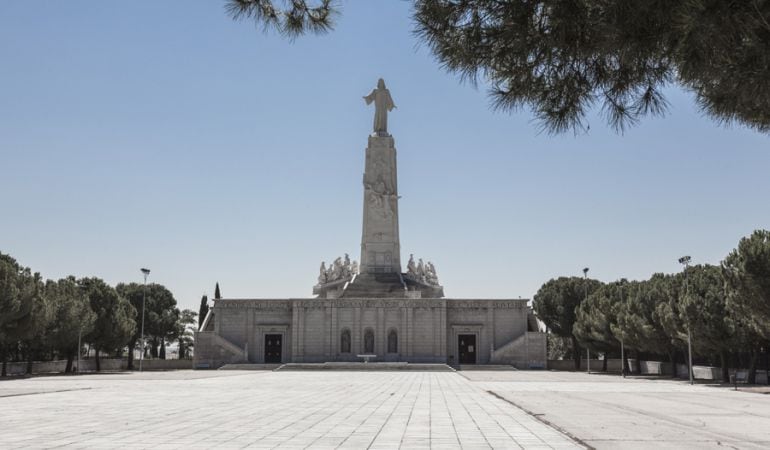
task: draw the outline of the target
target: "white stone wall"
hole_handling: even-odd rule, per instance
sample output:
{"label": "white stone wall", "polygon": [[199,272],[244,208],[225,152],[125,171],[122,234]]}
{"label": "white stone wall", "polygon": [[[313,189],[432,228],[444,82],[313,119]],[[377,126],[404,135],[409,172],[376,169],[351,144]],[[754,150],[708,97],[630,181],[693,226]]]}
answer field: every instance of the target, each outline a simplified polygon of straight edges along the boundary
{"label": "white stone wall", "polygon": [[[264,334],[282,334],[282,362],[360,361],[356,355],[364,353],[364,337],[367,329],[373,330],[375,361],[402,361],[457,364],[458,334],[476,334],[476,364],[489,364],[492,351],[506,345],[526,333],[527,308],[526,300],[450,299],[412,299],[408,298],[364,299],[314,299],[215,300],[215,333],[248,355],[248,363],[264,363]],[[231,348],[217,350],[215,342],[212,348],[196,348],[196,356],[214,361],[221,354],[234,353]],[[344,329],[350,330],[351,346],[349,353],[341,353],[341,336]],[[395,329],[397,336],[397,352],[387,353],[388,332]]]}

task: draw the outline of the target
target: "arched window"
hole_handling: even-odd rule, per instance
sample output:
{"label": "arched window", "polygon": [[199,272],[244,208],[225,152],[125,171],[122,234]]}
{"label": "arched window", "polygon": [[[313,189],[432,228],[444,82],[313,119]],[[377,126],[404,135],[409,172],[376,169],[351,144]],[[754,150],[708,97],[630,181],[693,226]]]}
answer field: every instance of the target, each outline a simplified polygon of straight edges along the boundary
{"label": "arched window", "polygon": [[344,329],[341,334],[340,341],[340,353],[351,353],[351,337],[350,330]]}
{"label": "arched window", "polygon": [[374,352],[374,334],[373,329],[369,328],[365,330],[364,337],[364,353],[373,354]]}
{"label": "arched window", "polygon": [[387,343],[387,353],[398,353],[398,340],[397,333],[395,329],[391,329],[388,334]]}

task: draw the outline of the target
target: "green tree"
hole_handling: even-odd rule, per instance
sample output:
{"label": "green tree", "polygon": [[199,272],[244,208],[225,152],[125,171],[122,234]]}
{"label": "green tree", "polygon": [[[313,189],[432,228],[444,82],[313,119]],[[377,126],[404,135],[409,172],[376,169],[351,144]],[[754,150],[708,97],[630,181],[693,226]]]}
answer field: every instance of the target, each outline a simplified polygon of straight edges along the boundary
{"label": "green tree", "polygon": [[177,341],[178,343],[179,359],[183,359],[187,357],[190,349],[194,346],[194,336],[193,331],[198,328],[195,326],[197,322],[196,319],[197,313],[189,309],[184,309],[179,313],[177,321],[175,325],[174,330],[170,337],[170,342]]}
{"label": "green tree", "polygon": [[96,317],[92,331],[85,337],[91,344],[95,351],[96,369],[100,372],[100,351],[116,352],[123,348],[131,335],[135,332],[136,324],[134,319],[136,312],[131,303],[120,295],[115,288],[108,285],[102,280],[98,278],[84,278],[78,281],[84,288],[92,310]]}
{"label": "green tree", "polygon": [[727,307],[731,314],[734,330],[740,349],[749,352],[749,382],[754,382],[756,375],[755,370],[760,346],[767,348],[770,343],[770,230],[755,230],[751,236],[742,238],[737,247],[722,261],[722,272],[727,288]]}
{"label": "green tree", "polygon": [[55,281],[49,280],[46,284],[46,296],[50,302],[52,313],[52,320],[46,335],[49,345],[67,358],[65,373],[71,373],[74,358],[82,349],[77,346],[81,338],[92,332],[96,319],[96,315],[91,308],[89,300],[84,288],[78,284],[73,276]]}
{"label": "green tree", "polygon": [[166,345],[177,339],[177,324],[180,319],[180,310],[177,308],[172,308],[163,311],[160,316],[158,325],[163,328],[158,329],[157,334],[155,334],[153,342],[157,343],[158,355],[152,354],[162,359],[166,359]]}
{"label": "green tree", "polygon": [[576,370],[580,368],[580,354],[577,340],[573,333],[573,326],[575,322],[576,308],[584,301],[587,292],[588,296],[602,285],[596,280],[577,277],[561,277],[556,279],[552,279],[545,283],[534,296],[532,306],[539,319],[545,323],[551,333],[561,337],[571,339]]}
{"label": "green tree", "polygon": [[576,309],[573,333],[580,345],[597,352],[605,353],[605,371],[606,369],[607,353],[620,349],[620,341],[613,331],[618,325],[618,311],[623,300],[623,290],[628,290],[629,283],[626,279],[620,281],[604,284],[597,289],[583,302]]}
{"label": "green tree", "polygon": [[25,315],[22,305],[21,294],[24,289],[20,281],[23,272],[29,270],[22,268],[11,256],[0,253],[0,358],[2,365],[0,376],[6,376],[6,365],[9,351],[14,343],[16,342],[12,333],[18,320]]}
{"label": "green tree", "polygon": [[221,295],[219,285],[217,281],[215,288],[215,292],[214,297],[216,299],[221,299]]}
{"label": "green tree", "polygon": [[[677,348],[659,319],[657,306],[669,303],[671,276],[661,274],[654,274],[649,280],[628,284],[627,288],[621,289],[620,293],[623,301],[618,305],[617,314],[617,323],[612,329],[613,334],[623,341],[625,347],[637,350],[637,352],[647,352],[660,355],[667,355],[672,364],[672,375],[676,375],[675,366]],[[636,371],[639,371],[639,358],[637,353],[637,362]],[[627,362],[623,361],[624,367],[628,367]]]}
{"label": "green tree", "polygon": [[[621,131],[646,116],[664,114],[667,104],[662,91],[666,85],[675,84],[694,93],[696,103],[702,111],[720,123],[739,123],[763,132],[770,131],[770,27],[770,0],[620,1],[593,0],[573,1],[547,0],[520,1],[479,0],[413,0],[415,34],[431,51],[442,67],[466,80],[489,83],[494,106],[503,110],[530,109],[544,130],[551,132],[587,130],[586,116],[597,105],[610,125]],[[332,29],[337,8],[328,0],[309,2],[302,0],[229,0],[228,13],[236,19],[247,19],[276,30],[292,39],[306,32],[322,33]]]}
{"label": "green tree", "polygon": [[33,360],[39,356],[43,347],[42,343],[46,328],[50,319],[50,309],[45,297],[44,285],[39,273],[32,273],[30,269],[22,267],[11,257],[0,253],[0,305],[3,309],[0,321],[0,351],[3,363],[2,375],[6,375],[6,364],[8,352],[12,350],[17,352],[21,350],[28,363],[26,372],[31,373]]}
{"label": "green tree", "polygon": [[[688,351],[687,342],[687,337],[688,323],[685,316],[682,311],[682,300],[686,294],[687,284],[684,272],[667,275],[667,282],[659,287],[665,292],[665,295],[660,295],[660,301],[655,310],[655,319],[662,328],[667,336],[671,339],[671,344],[683,354]],[[672,374],[676,377],[676,362],[672,360]]]}
{"label": "green tree", "polygon": [[146,285],[146,300],[144,297],[145,293],[145,285],[137,283],[122,283],[117,285],[116,289],[120,295],[128,300],[136,312],[134,319],[137,325],[135,330],[126,341],[129,349],[128,360],[128,370],[134,370],[134,364],[133,351],[141,339],[142,315],[142,307],[144,298],[144,323],[145,340],[149,339],[152,343],[152,356],[158,357],[157,348],[162,337],[172,331],[177,319],[176,301],[171,292],[161,284],[151,283]]}
{"label": "green tree", "polygon": [[195,329],[201,330],[200,327],[202,327],[204,321],[208,313],[209,309],[208,303],[208,299],[206,295],[203,295],[201,299],[198,318],[198,325]]}
{"label": "green tree", "polygon": [[732,349],[737,349],[735,324],[727,309],[725,284],[719,267],[708,265],[698,265],[687,268],[685,294],[679,299],[679,310],[683,321],[690,329],[693,352],[703,356],[715,354],[720,358],[722,369],[722,377],[725,382],[729,381],[728,364],[728,352]]}
{"label": "green tree", "polygon": [[755,230],[751,236],[742,238],[737,246],[725,259],[722,263],[722,272],[728,287],[728,304],[730,309],[745,323],[766,339],[770,339],[770,230]]}

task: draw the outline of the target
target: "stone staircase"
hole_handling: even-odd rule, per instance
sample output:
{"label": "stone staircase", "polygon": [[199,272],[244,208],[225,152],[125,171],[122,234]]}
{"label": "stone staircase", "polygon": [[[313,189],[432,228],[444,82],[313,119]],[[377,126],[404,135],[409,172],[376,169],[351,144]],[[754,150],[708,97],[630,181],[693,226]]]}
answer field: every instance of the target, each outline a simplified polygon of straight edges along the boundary
{"label": "stone staircase", "polygon": [[274,370],[277,371],[436,371],[451,372],[456,370],[445,364],[414,363],[400,362],[372,362],[368,363],[358,362],[326,362],[324,363],[290,363],[284,364]]}
{"label": "stone staircase", "polygon": [[342,298],[380,298],[405,297],[406,287],[399,273],[392,272],[390,273],[370,273],[357,275],[353,282],[349,284],[342,294]]}
{"label": "stone staircase", "polygon": [[483,365],[463,365],[457,366],[457,370],[462,371],[515,371],[519,370],[512,365],[496,364],[485,364]]}
{"label": "stone staircase", "polygon": [[243,363],[238,364],[227,364],[219,368],[218,370],[268,370],[273,371],[279,368],[282,364],[261,364]]}
{"label": "stone staircase", "polygon": [[512,341],[498,348],[493,351],[490,360],[490,365],[511,365],[518,369],[546,369],[546,348],[545,333],[528,331]]}
{"label": "stone staircase", "polygon": [[[199,369],[212,369],[222,364],[235,364],[247,362],[247,357],[245,349],[241,348],[212,331],[199,331],[195,333],[195,341],[196,349],[203,349],[206,351],[200,351],[194,355],[193,367]],[[211,355],[206,359],[200,359],[199,354]]]}

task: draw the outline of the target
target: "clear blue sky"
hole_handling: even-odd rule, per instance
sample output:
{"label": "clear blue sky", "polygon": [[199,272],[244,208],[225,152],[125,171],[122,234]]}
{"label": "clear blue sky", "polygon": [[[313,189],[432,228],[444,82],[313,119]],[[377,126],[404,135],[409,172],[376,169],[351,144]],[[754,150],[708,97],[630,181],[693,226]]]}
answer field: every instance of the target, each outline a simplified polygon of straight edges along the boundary
{"label": "clear blue sky", "polygon": [[491,111],[484,87],[475,88],[444,72],[412,35],[409,1],[346,1],[335,32],[290,42],[243,22],[234,22],[224,13],[224,1],[34,2],[16,0],[0,2],[0,249],[47,277],[99,276],[111,283],[141,281],[140,267],[152,268],[151,280],[168,286],[183,307],[197,308],[201,294],[211,294],[218,280],[225,297],[309,297],[320,264],[346,252],[358,260],[361,226],[363,156],[373,112],[361,99],[384,76],[398,108],[389,118],[398,151],[402,261],[411,253],[434,262],[448,297],[531,297],[545,280],[558,275],[579,275],[585,266],[600,280],[645,278],[656,271],[678,271],[677,257],[690,253],[695,263],[717,263],[753,229],[770,227],[770,139],[751,130],[719,127],[695,110],[690,93],[669,89],[670,113],[618,135],[593,118],[589,135],[540,135],[528,112],[505,114]]}

